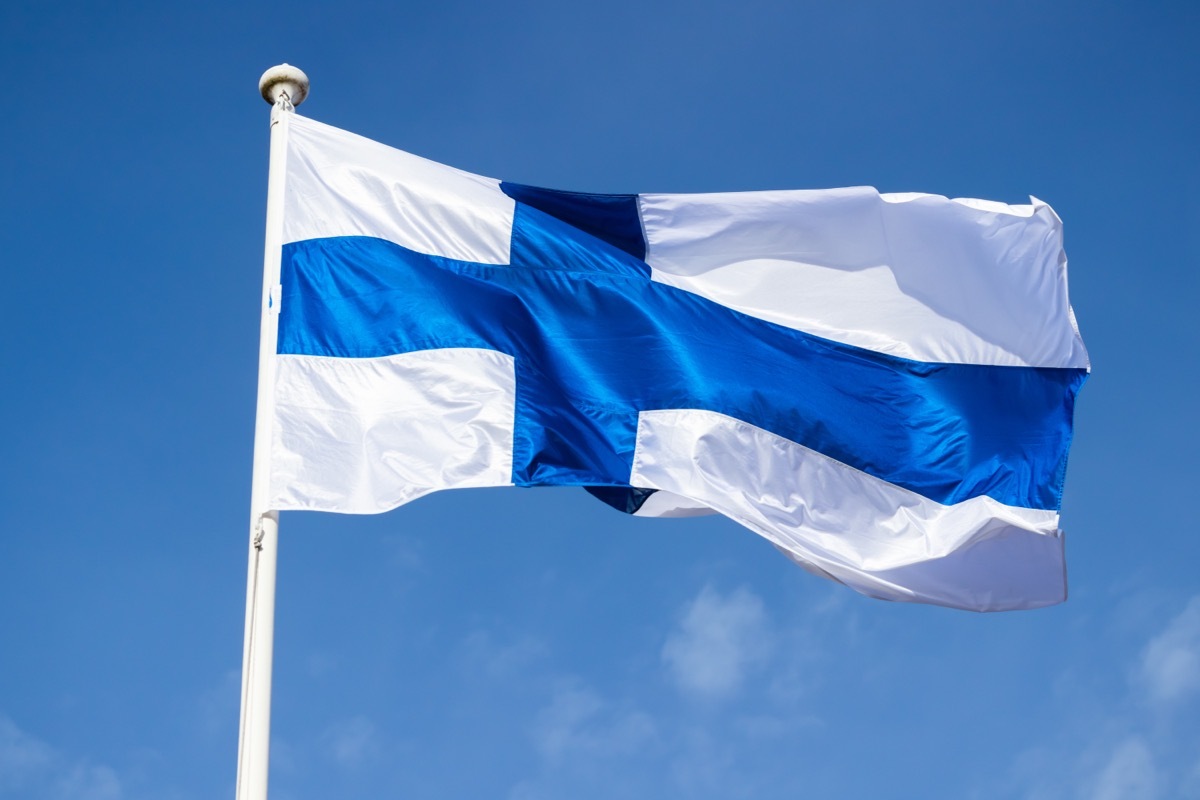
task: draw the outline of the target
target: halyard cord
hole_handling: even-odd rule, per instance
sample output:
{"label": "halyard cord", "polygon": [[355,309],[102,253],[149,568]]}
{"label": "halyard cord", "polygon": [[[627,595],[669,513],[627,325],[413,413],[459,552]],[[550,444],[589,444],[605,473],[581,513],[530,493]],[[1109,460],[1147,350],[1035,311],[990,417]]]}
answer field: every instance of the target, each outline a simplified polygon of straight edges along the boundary
{"label": "halyard cord", "polygon": [[[254,558],[250,599],[250,606],[251,610],[249,623],[248,646],[249,659],[253,659],[256,622],[257,616],[254,612],[257,601],[257,587],[260,555],[262,551],[264,535],[264,528],[261,515],[256,523],[255,534],[252,541],[254,549]],[[243,776],[242,766],[244,745],[246,741],[246,728],[249,708],[246,699],[249,675],[253,674],[252,665],[248,664],[244,666],[243,684],[242,689],[241,718],[239,722],[239,742],[243,744],[239,746],[238,761],[238,773],[239,783]]]}

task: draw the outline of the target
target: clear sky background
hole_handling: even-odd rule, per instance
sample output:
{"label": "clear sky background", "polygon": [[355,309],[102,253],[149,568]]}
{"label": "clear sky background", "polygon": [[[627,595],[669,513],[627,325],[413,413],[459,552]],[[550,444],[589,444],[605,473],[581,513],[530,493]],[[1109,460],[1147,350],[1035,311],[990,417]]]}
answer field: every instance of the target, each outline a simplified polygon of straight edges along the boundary
{"label": "clear sky background", "polygon": [[545,2],[40,3],[9,0],[0,6],[0,276],[0,411],[0,797],[105,800],[232,798],[234,784],[269,116],[255,85],[263,70],[284,60],[304,68],[314,84],[303,114],[461,168],[521,183],[594,192],[703,191],[860,185],[1023,203],[1033,193],[1064,218],[1072,299],[1095,370],[1080,399],[1064,504],[1071,598],[1051,610],[985,615],[870,600],[802,572],[761,539],[721,518],[676,521],[627,519],[575,489],[479,490],[433,495],[378,518],[286,513],[281,526],[271,786],[273,798],[1140,798],[1200,798],[1200,525],[1197,521],[1197,309],[1200,298],[1200,5],[1188,2],[821,3]]}

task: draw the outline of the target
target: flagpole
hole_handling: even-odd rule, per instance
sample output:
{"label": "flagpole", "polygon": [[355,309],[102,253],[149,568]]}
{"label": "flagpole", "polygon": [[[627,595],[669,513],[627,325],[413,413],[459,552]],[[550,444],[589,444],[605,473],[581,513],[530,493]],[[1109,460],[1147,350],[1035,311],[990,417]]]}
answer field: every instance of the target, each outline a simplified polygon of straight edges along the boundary
{"label": "flagpole", "polygon": [[266,70],[258,84],[263,98],[272,105],[263,282],[260,331],[259,366],[251,494],[251,512],[236,796],[236,800],[266,800],[268,779],[275,586],[278,536],[278,513],[268,507],[269,455],[271,442],[283,221],[283,200],[289,120],[295,108],[306,98],[310,81],[300,69],[284,64]]}

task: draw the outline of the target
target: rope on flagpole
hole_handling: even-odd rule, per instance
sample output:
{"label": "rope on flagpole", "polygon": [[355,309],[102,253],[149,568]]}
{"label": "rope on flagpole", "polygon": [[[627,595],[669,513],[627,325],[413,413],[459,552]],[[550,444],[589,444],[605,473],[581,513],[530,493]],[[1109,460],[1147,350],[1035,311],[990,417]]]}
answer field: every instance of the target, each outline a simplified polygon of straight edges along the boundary
{"label": "rope on flagpole", "polygon": [[250,583],[248,590],[247,628],[245,634],[245,650],[239,726],[238,775],[237,792],[241,794],[243,767],[243,754],[248,714],[247,691],[247,676],[254,671],[253,658],[255,651],[255,627],[254,623],[258,584],[258,570],[263,538],[261,518],[252,540],[253,552],[250,570]]}

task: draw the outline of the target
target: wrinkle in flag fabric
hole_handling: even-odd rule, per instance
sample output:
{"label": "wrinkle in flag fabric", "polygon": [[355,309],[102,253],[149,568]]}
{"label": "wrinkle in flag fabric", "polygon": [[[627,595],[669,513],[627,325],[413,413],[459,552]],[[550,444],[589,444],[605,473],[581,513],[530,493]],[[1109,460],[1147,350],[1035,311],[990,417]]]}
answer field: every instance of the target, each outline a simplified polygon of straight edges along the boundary
{"label": "wrinkle in flag fabric", "polygon": [[595,195],[503,183],[445,167],[298,116],[291,120],[285,198],[271,479],[272,507],[375,514],[440,489],[503,485],[585,487],[624,512],[667,516],[715,510],[761,535],[802,566],[874,597],[982,610],[1035,607],[1060,602],[1066,593],[1059,517],[1075,398],[1090,368],[1067,298],[1060,220],[1044,203],[1016,206],[922,195],[881,195],[871,189],[695,195]]}

